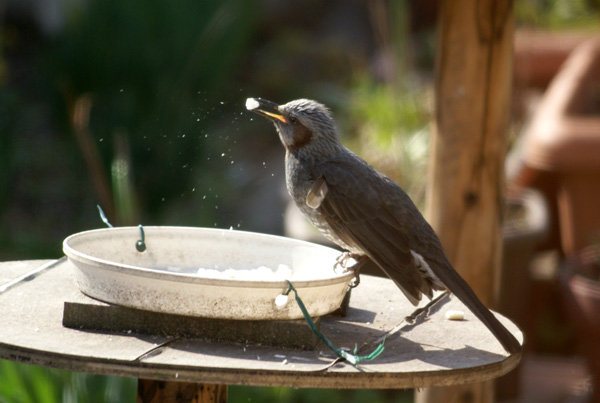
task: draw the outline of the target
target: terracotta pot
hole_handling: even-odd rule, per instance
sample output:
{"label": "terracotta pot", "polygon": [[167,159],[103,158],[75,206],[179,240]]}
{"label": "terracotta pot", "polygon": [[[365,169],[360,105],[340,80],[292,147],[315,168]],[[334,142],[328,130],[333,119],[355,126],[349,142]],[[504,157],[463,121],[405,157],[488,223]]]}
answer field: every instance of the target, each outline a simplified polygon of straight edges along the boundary
{"label": "terracotta pot", "polygon": [[569,258],[566,262],[561,272],[561,283],[564,293],[564,303],[577,332],[577,336],[587,361],[592,377],[594,391],[591,401],[600,402],[600,244],[585,249]]}
{"label": "terracotta pot", "polygon": [[561,249],[565,255],[569,255],[594,242],[594,237],[600,233],[600,161],[600,68],[600,37],[581,44],[569,57],[551,83],[542,100],[529,128],[525,134],[521,152],[522,166],[514,181],[521,186],[553,189],[553,193],[546,195],[549,201],[556,203],[560,229]]}
{"label": "terracotta pot", "polygon": [[569,55],[577,46],[591,38],[593,34],[586,32],[576,32],[544,31],[524,29],[518,29],[515,34],[514,43],[514,70],[513,74],[516,87],[537,87],[542,88],[548,85]]}

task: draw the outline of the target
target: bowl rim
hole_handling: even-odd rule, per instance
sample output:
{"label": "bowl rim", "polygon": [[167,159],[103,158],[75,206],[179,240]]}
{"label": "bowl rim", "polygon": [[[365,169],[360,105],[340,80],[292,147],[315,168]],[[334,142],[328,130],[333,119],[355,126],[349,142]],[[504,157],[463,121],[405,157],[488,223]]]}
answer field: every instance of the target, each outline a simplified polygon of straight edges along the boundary
{"label": "bowl rim", "polygon": [[[284,280],[265,280],[255,281],[244,279],[224,279],[203,277],[193,273],[180,273],[116,262],[90,255],[77,250],[70,243],[75,240],[101,233],[120,233],[134,231],[139,232],[139,226],[129,226],[94,229],[84,231],[70,235],[63,240],[63,252],[76,267],[81,270],[80,264],[91,266],[98,269],[112,271],[121,274],[174,282],[225,287],[274,288],[288,288],[288,283]],[[227,234],[244,237],[254,237],[281,242],[342,253],[332,248],[306,241],[275,235],[256,232],[229,229],[181,226],[143,226],[147,238],[149,233],[156,231],[179,231],[213,233],[222,235]],[[298,288],[326,286],[343,282],[349,282],[354,275],[352,271],[337,273],[332,268],[331,275],[310,280],[292,281],[294,287]]]}

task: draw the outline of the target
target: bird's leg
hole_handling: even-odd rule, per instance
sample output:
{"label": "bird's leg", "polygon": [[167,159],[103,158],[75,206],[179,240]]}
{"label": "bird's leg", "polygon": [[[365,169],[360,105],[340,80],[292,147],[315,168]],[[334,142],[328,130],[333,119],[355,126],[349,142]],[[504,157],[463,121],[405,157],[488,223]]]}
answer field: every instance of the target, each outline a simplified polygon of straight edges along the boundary
{"label": "bird's leg", "polygon": [[[360,284],[360,275],[359,277],[361,267],[368,261],[368,257],[357,253],[347,252],[343,252],[337,259],[335,264],[334,269],[339,266],[343,268],[348,271],[353,271],[355,276],[355,280],[349,287],[354,288]],[[346,267],[348,259],[351,258],[357,261],[355,264],[348,268]]]}
{"label": "bird's leg", "polygon": [[335,270],[338,267],[343,267],[341,268],[347,269],[346,265],[349,259],[353,259],[357,260],[361,255],[359,254],[346,251],[344,251],[336,260],[334,267]]}

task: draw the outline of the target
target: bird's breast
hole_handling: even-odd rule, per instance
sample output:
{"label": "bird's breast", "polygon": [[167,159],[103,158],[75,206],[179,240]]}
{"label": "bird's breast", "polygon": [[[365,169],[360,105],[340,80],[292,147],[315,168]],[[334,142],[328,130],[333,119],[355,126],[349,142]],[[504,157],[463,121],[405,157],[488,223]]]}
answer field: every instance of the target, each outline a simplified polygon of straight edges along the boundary
{"label": "bird's breast", "polygon": [[362,251],[356,247],[345,243],[339,238],[327,222],[320,208],[315,209],[308,206],[306,202],[307,196],[314,183],[318,178],[314,178],[312,165],[303,162],[293,158],[286,157],[286,183],[289,194],[298,208],[309,221],[328,239],[346,250],[357,253],[362,253]]}

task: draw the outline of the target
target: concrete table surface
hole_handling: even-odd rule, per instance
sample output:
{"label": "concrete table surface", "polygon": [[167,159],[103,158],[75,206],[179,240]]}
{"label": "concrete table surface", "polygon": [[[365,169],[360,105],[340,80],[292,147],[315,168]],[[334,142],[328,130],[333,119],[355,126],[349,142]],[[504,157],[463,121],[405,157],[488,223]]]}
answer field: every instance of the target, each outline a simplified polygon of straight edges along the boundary
{"label": "concrete table surface", "polygon": [[[0,263],[0,358],[32,364],[75,371],[169,381],[238,385],[332,388],[419,388],[429,386],[445,386],[487,380],[503,375],[519,364],[520,354],[508,355],[490,332],[454,296],[444,296],[434,305],[418,313],[389,279],[361,275],[361,283],[353,292],[347,317],[321,317],[321,331],[338,347],[346,347],[353,350],[357,344],[363,356],[372,351],[385,335],[385,351],[373,361],[363,361],[356,367],[344,361],[336,361],[333,352],[320,342],[313,351],[238,343],[229,343],[177,337],[140,335],[132,332],[110,333],[62,327],[64,301],[80,294],[74,279],[73,266],[65,258],[54,261],[20,261]],[[445,311],[456,308],[465,312],[465,319],[461,321],[445,320]],[[502,322],[522,343],[523,335],[514,324],[505,318],[499,317]]]}

